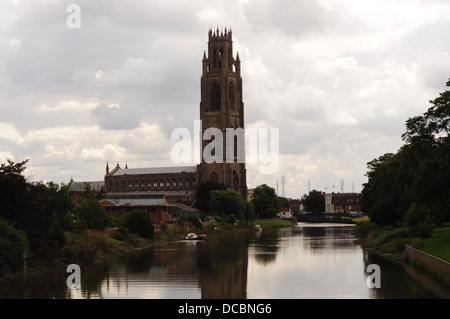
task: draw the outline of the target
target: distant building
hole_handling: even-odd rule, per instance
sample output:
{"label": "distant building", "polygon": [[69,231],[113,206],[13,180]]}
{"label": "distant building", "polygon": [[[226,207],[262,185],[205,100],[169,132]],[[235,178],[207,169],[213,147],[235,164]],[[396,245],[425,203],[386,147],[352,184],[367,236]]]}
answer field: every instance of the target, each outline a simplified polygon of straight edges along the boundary
{"label": "distant building", "polygon": [[277,218],[282,219],[288,219],[293,217],[293,213],[290,207],[282,207],[279,210],[278,214],[277,212]]}
{"label": "distant building", "polygon": [[92,190],[96,192],[102,192],[104,189],[104,181],[89,181],[75,182],[72,177],[68,184],[69,194],[76,204],[81,200],[82,200],[86,185],[90,186],[91,190]]}
{"label": "distant building", "polygon": [[325,213],[340,213],[359,214],[362,212],[361,193],[325,193]]}
{"label": "distant building", "polygon": [[114,193],[120,193],[137,192],[143,195],[155,196],[158,195],[164,195],[169,202],[178,202],[190,204],[195,200],[195,192],[197,184],[199,180],[199,172],[197,166],[156,167],[150,168],[141,168],[129,169],[127,164],[124,170],[118,165],[110,172],[107,164],[105,179],[105,189],[107,194]]}
{"label": "distant building", "polygon": [[108,194],[107,198],[102,199],[100,202],[109,214],[118,213],[124,213],[133,211],[138,209],[149,214],[151,221],[158,224],[162,221],[166,221],[171,219],[171,215],[169,213],[168,203],[163,195],[156,196],[137,194]]}

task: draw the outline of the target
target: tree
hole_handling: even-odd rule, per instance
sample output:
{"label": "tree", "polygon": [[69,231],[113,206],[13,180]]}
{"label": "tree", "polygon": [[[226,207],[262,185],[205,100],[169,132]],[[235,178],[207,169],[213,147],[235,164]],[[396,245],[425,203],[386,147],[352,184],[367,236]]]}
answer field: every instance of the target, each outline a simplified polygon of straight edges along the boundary
{"label": "tree", "polygon": [[109,223],[109,217],[106,211],[97,198],[98,194],[91,189],[90,185],[86,183],[85,185],[83,197],[75,211],[81,228],[90,229],[97,229],[101,230],[105,228]]}
{"label": "tree", "polygon": [[240,193],[230,189],[224,190],[215,190],[211,191],[210,208],[216,211],[217,213],[222,219],[230,215],[234,215],[238,219],[244,219],[246,211],[246,205]]}
{"label": "tree", "polygon": [[24,173],[28,159],[18,163],[8,160],[0,166],[0,201],[1,205],[0,216],[14,224],[15,228],[24,232],[30,245],[30,250],[40,255],[53,252],[51,248],[58,249],[64,242],[64,231],[70,229],[72,224],[72,220],[69,216],[72,209],[72,204],[68,194],[68,189],[63,187],[59,188],[55,183],[30,182],[24,177]]}
{"label": "tree", "polygon": [[[436,99],[429,101],[432,105],[424,114],[410,118],[406,122],[406,132],[401,136],[405,144],[394,154],[388,153],[368,163],[367,182],[362,190],[363,207],[372,221],[380,225],[393,224],[404,221],[405,213],[411,214],[420,207],[419,211],[428,211],[430,215],[438,224],[450,219],[450,160],[450,91],[446,90]],[[446,85],[450,87],[450,79]],[[411,206],[415,202],[418,206]]]}
{"label": "tree", "polygon": [[123,226],[128,229],[130,233],[133,233],[143,238],[152,239],[154,235],[154,226],[151,220],[149,215],[141,210],[134,210],[125,218]]}
{"label": "tree", "polygon": [[324,213],[325,209],[325,197],[322,192],[315,190],[311,190],[308,195],[306,194],[303,195],[301,200],[304,206],[306,211],[309,212],[316,214],[319,213]]}
{"label": "tree", "polygon": [[436,226],[434,221],[435,219],[431,214],[429,209],[425,207],[414,202],[406,212],[404,218],[405,224],[410,227],[413,236],[417,235],[423,237],[423,238],[430,237],[432,233],[435,226]]}
{"label": "tree", "polygon": [[227,186],[217,181],[211,180],[212,181],[207,181],[201,182],[197,185],[196,190],[196,207],[201,211],[205,212],[209,212],[211,211],[210,202],[211,195],[211,191],[216,190],[226,190]]}
{"label": "tree", "polygon": [[262,184],[254,189],[253,197],[251,201],[254,208],[255,214],[260,218],[274,218],[278,212],[281,206],[279,198],[276,194],[275,189],[265,184]]}
{"label": "tree", "polygon": [[252,202],[249,201],[245,201],[246,206],[245,215],[245,221],[250,221],[254,220],[255,216],[254,209]]}
{"label": "tree", "polygon": [[22,254],[27,248],[27,242],[25,232],[18,230],[8,221],[0,218],[0,278],[9,272],[14,271],[17,267],[21,265],[22,261]]}

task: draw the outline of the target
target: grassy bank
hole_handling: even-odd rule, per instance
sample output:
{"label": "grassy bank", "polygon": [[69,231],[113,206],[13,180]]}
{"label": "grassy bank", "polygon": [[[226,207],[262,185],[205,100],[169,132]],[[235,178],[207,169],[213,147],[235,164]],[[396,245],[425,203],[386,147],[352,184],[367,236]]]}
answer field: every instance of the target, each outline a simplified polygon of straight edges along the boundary
{"label": "grassy bank", "polygon": [[409,228],[405,226],[378,226],[370,222],[368,218],[364,218],[357,221],[354,233],[357,236],[362,247],[367,248],[390,258],[395,261],[404,263],[415,267],[435,277],[438,277],[445,285],[450,285],[449,274],[436,273],[433,268],[420,262],[412,261],[405,249],[405,243],[415,248],[445,261],[450,262],[450,251],[449,247],[450,239],[450,224],[443,225],[434,229],[430,237],[424,238],[411,236],[411,232]]}
{"label": "grassy bank", "polygon": [[450,263],[450,224],[440,227],[436,228],[433,232],[432,236],[417,242],[414,247],[427,253],[443,260]]}

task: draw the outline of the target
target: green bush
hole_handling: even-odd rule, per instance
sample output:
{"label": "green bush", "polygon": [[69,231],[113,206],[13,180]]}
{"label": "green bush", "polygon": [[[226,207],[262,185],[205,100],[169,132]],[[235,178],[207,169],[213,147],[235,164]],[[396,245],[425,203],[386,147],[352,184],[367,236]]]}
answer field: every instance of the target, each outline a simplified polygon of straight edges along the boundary
{"label": "green bush", "polygon": [[126,227],[122,226],[115,231],[112,237],[117,240],[121,241],[125,241],[127,238],[129,234],[129,231]]}
{"label": "green bush", "polygon": [[140,210],[135,210],[126,217],[122,226],[128,229],[130,233],[133,233],[143,238],[148,239],[152,239],[154,235],[154,226],[148,214]]}
{"label": "green bush", "polygon": [[199,218],[193,215],[189,215],[191,216],[188,216],[186,220],[196,227],[197,228],[201,230],[202,228],[202,224]]}
{"label": "green bush", "polygon": [[436,226],[435,219],[431,214],[430,210],[424,206],[413,202],[405,214],[404,219],[405,224],[410,228],[412,236],[419,236],[423,238],[431,237],[433,230]]}
{"label": "green bush", "polygon": [[224,218],[224,220],[226,223],[234,225],[237,221],[237,220],[234,214],[231,214]]}

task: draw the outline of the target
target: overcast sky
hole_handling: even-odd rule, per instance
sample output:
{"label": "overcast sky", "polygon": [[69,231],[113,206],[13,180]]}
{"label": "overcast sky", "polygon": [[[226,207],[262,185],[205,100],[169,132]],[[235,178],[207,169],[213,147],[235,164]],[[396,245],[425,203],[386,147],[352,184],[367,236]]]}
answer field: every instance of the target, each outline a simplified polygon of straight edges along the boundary
{"label": "overcast sky", "polygon": [[[180,126],[194,131],[194,120],[199,120],[201,61],[207,46],[209,28],[233,28],[234,56],[239,51],[243,81],[246,128],[279,128],[279,170],[273,174],[260,174],[260,162],[247,165],[248,186],[253,187],[265,183],[276,188],[282,196],[282,176],[285,176],[285,196],[299,198],[310,189],[339,192],[343,179],[345,192],[359,192],[366,181],[367,162],[388,152],[396,152],[403,143],[400,138],[408,118],[424,113],[430,105],[428,101],[443,92],[450,75],[450,0],[301,0],[223,1],[201,0],[140,1],[108,0],[82,1],[24,0],[8,1],[0,0],[0,161],[29,159],[27,174],[31,180],[62,182],[90,180],[103,180],[107,161],[112,168],[119,162],[122,168],[127,161],[129,168],[161,166],[176,166],[171,157],[171,132]],[[73,2],[80,7],[80,28],[68,28],[67,21],[72,13],[65,10]]]}

